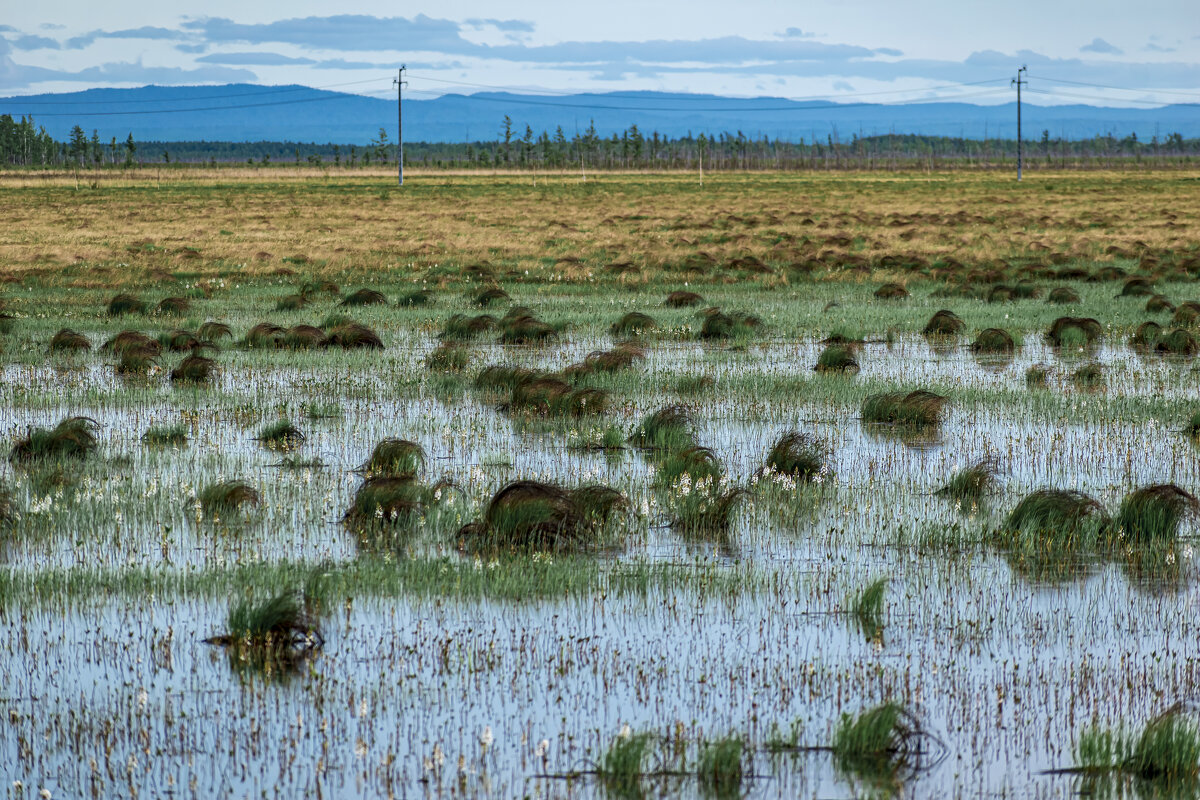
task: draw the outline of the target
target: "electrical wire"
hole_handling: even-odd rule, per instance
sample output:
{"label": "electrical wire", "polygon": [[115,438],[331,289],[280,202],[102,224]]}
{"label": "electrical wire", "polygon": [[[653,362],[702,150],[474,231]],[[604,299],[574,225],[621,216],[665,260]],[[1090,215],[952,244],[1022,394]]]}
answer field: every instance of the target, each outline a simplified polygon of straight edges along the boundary
{"label": "electrical wire", "polygon": [[1160,94],[1169,94],[1200,99],[1200,94],[1192,92],[1184,92],[1161,89],[1144,89],[1124,87],[1119,87],[1061,79],[1040,75],[1026,75],[1030,78],[1058,83],[1120,91],[1141,92],[1154,92]]}
{"label": "electrical wire", "polygon": [[1044,89],[1026,88],[1024,92],[1055,97],[1088,100],[1095,102],[1135,103],[1148,106],[1161,107],[1169,105],[1178,106],[1193,106],[1200,105],[1200,103],[1165,103],[1161,101],[1136,98],[1113,98],[1097,97],[1093,95],[1081,94],[1054,89],[1048,90]]}

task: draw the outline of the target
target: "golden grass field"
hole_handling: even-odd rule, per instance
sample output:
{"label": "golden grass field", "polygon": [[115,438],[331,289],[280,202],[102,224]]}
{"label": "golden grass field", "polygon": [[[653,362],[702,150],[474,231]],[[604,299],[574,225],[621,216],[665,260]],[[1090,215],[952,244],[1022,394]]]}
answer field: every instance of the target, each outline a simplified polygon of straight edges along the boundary
{"label": "golden grass field", "polygon": [[554,279],[575,280],[610,276],[630,283],[651,279],[660,271],[715,281],[785,282],[796,269],[830,278],[904,278],[914,271],[937,278],[958,268],[1003,270],[1011,264],[1138,257],[1152,269],[1165,254],[1185,254],[1198,244],[1193,221],[1200,216],[1200,172],[1038,173],[1018,184],[1011,175],[973,173],[707,174],[702,187],[696,174],[605,174],[582,180],[578,174],[464,175],[412,172],[401,190],[390,172],[338,174],[315,169],[156,169],[93,175],[13,173],[0,177],[0,268],[11,278],[33,273],[42,279],[96,287],[134,283],[158,272],[269,274],[301,263],[311,273],[391,272],[421,277],[428,269],[477,265]]}

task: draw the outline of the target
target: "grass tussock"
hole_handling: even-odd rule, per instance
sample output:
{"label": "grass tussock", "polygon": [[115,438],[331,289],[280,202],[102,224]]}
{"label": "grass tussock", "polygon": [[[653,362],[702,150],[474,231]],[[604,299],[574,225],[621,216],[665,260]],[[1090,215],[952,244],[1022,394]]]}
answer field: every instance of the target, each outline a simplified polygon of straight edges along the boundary
{"label": "grass tussock", "polygon": [[381,441],[374,447],[370,456],[356,471],[370,475],[384,475],[405,478],[417,478],[424,469],[427,458],[425,450],[418,442],[396,438],[389,438]]}
{"label": "grass tussock", "polygon": [[187,427],[183,425],[162,425],[149,427],[140,438],[144,445],[161,447],[174,446],[178,447],[186,445],[189,439]]}
{"label": "grass tussock", "polygon": [[1105,377],[1103,368],[1098,362],[1090,362],[1079,367],[1072,374],[1072,382],[1079,389],[1085,391],[1097,391],[1105,388]]}
{"label": "grass tussock", "polygon": [[966,323],[952,311],[945,309],[937,311],[929,320],[921,332],[926,336],[954,336],[963,332],[966,327]]}
{"label": "grass tussock", "polygon": [[120,356],[129,350],[139,350],[157,356],[161,351],[161,344],[147,335],[133,330],[124,330],[102,343],[101,350]]}
{"label": "grass tussock", "polygon": [[652,734],[646,733],[634,734],[630,732],[620,734],[614,739],[596,767],[596,773],[605,791],[618,797],[641,797],[640,780],[643,774],[643,766],[653,740]]}
{"label": "grass tussock", "polygon": [[723,738],[706,743],[700,753],[697,769],[697,779],[703,794],[720,798],[741,798],[744,779],[743,753],[745,748],[744,740],[734,733]]}
{"label": "grass tussock", "polygon": [[930,768],[936,764],[937,741],[923,726],[917,717],[898,703],[889,702],[862,712],[856,718],[844,713],[835,731],[832,746],[835,765],[840,771],[889,782]]}
{"label": "grass tussock", "polygon": [[874,297],[878,299],[891,300],[904,299],[909,297],[909,293],[904,286],[898,283],[885,283],[875,290]]}
{"label": "grass tussock", "polygon": [[448,342],[444,342],[427,354],[424,363],[426,368],[432,371],[450,373],[460,373],[466,369],[470,361],[470,353],[464,347]]}
{"label": "grass tussock", "polygon": [[306,439],[305,434],[287,419],[280,419],[263,427],[255,438],[265,448],[275,450],[290,450],[300,446]]}
{"label": "grass tussock", "polygon": [[62,328],[52,338],[49,345],[50,351],[55,353],[82,352],[90,351],[92,346],[90,340],[84,335],[68,328]]}
{"label": "grass tussock", "polygon": [[304,324],[298,324],[287,329],[275,340],[275,346],[282,349],[299,350],[313,349],[321,346],[325,340],[326,332],[315,326]]}
{"label": "grass tussock", "polygon": [[[1077,771],[1094,778],[1106,775],[1131,778],[1154,782],[1161,788],[1172,789],[1165,796],[1194,796],[1193,792],[1200,788],[1200,726],[1183,705],[1176,705],[1147,723],[1140,734],[1134,735],[1123,728],[1114,729],[1093,725],[1085,730],[1076,746],[1075,758]],[[1156,791],[1149,796],[1159,796]]]}
{"label": "grass tussock", "polygon": [[610,326],[610,333],[615,337],[632,337],[655,331],[658,327],[657,322],[649,315],[639,312],[628,312]]}
{"label": "grass tussock", "polygon": [[14,444],[9,457],[13,463],[28,463],[38,461],[69,459],[83,459],[95,451],[98,446],[97,433],[99,429],[99,423],[89,417],[77,416],[64,419],[52,429],[35,428],[31,430]]}
{"label": "grass tussock", "polygon": [[937,491],[938,495],[952,498],[961,501],[977,501],[987,494],[997,489],[998,466],[992,458],[988,457],[956,472],[944,486]]}
{"label": "grass tussock", "polygon": [[692,414],[686,407],[679,405],[671,405],[658,410],[644,418],[629,437],[630,444],[644,450],[659,452],[671,452],[695,445],[694,430],[695,426]]}
{"label": "grass tussock", "polygon": [[110,300],[107,306],[107,314],[110,316],[120,316],[130,314],[145,314],[149,306],[146,302],[135,296],[127,293],[123,293],[115,296]]}
{"label": "grass tussock", "polygon": [[860,367],[852,347],[838,344],[830,344],[825,347],[818,357],[817,362],[813,369],[817,372],[823,374],[853,374],[858,372]]}
{"label": "grass tussock", "polygon": [[356,492],[350,506],[341,519],[344,524],[363,530],[382,525],[410,528],[421,516],[427,508],[433,505],[440,498],[443,485],[429,487],[421,483],[412,475],[376,474],[366,478]]}
{"label": "grass tussock", "polygon": [[1179,528],[1183,522],[1196,519],[1200,511],[1200,501],[1192,493],[1173,484],[1158,484],[1139,488],[1125,497],[1119,507],[1114,523],[1124,540],[1140,545],[1153,544],[1173,541],[1177,537]]}
{"label": "grass tussock", "polygon": [[199,503],[204,514],[209,517],[216,517],[237,511],[247,506],[258,507],[261,502],[260,494],[253,486],[242,480],[229,480],[210,485],[203,489],[198,496]]}
{"label": "grass tussock", "polygon": [[277,348],[286,331],[282,326],[267,322],[263,322],[255,325],[249,329],[241,342],[242,347],[254,349],[272,349]]}
{"label": "grass tussock", "polygon": [[196,384],[206,382],[210,380],[215,369],[216,363],[213,359],[193,354],[184,358],[170,373],[170,379],[172,383],[187,383]]}
{"label": "grass tussock", "polygon": [[226,339],[232,339],[232,330],[229,325],[221,322],[208,320],[200,326],[197,331],[199,338],[208,342],[216,342],[223,338]]}
{"label": "grass tussock", "polygon": [[757,316],[740,312],[732,312],[728,314],[717,310],[705,316],[697,336],[703,340],[725,340],[746,338],[752,335],[762,327],[762,321]]}
{"label": "grass tussock", "polygon": [[1200,320],[1200,302],[1192,301],[1184,301],[1177,306],[1172,318],[1172,324],[1183,327],[1195,327]]}
{"label": "grass tussock", "polygon": [[471,301],[474,306],[481,308],[486,308],[498,302],[511,301],[511,296],[506,292],[498,287],[492,287],[483,290],[474,295]]}
{"label": "grass tussock", "polygon": [[874,581],[849,598],[849,606],[851,615],[857,628],[866,636],[871,639],[876,639],[881,636],[884,625],[884,603],[887,586],[889,579],[885,577]]}
{"label": "grass tussock", "polygon": [[798,481],[810,481],[831,471],[826,463],[827,448],[824,444],[812,436],[796,431],[787,431],[778,438],[766,457],[762,471],[787,476]]}
{"label": "grass tussock", "polygon": [[1175,311],[1175,306],[1163,295],[1153,295],[1146,301],[1145,311],[1148,313],[1168,313]]}
{"label": "grass tussock", "polygon": [[286,591],[262,601],[243,599],[231,607],[227,620],[227,633],[207,638],[204,643],[228,648],[234,665],[248,667],[267,675],[291,672],[301,661],[321,648],[323,640],[316,615],[318,604],[307,592]]}
{"label": "grass tussock", "polygon": [[461,314],[455,314],[446,321],[439,337],[444,340],[455,341],[467,340],[479,337],[497,328],[497,321],[495,317],[487,314],[472,316]]}
{"label": "grass tussock", "polygon": [[1155,347],[1156,352],[1164,355],[1185,356],[1189,357],[1194,356],[1200,351],[1200,343],[1192,332],[1183,328],[1176,328],[1161,336]]}
{"label": "grass tussock", "polygon": [[863,421],[869,423],[916,426],[932,426],[940,424],[942,411],[947,401],[945,397],[927,391],[917,390],[906,394],[902,392],[878,394],[870,396],[864,401],[861,412]]}
{"label": "grass tussock", "polygon": [[346,349],[384,349],[383,341],[376,332],[367,326],[353,322],[349,322],[332,328],[321,342],[321,346],[326,348],[335,347]]}
{"label": "grass tussock", "polygon": [[1073,289],[1069,287],[1056,287],[1050,291],[1047,297],[1047,302],[1051,304],[1078,304],[1081,300],[1079,294]]}
{"label": "grass tussock", "polygon": [[702,296],[694,292],[683,290],[677,290],[669,293],[663,305],[673,308],[681,308],[700,306],[704,301]]}
{"label": "grass tussock", "polygon": [[525,380],[518,380],[513,386],[508,406],[510,410],[546,416],[570,416],[579,417],[606,413],[609,405],[608,392],[599,389],[583,388],[577,389],[558,377],[534,375]]}
{"label": "grass tussock", "polygon": [[583,361],[567,367],[563,372],[564,376],[572,380],[576,380],[584,378],[595,373],[613,373],[632,367],[634,363],[645,358],[646,354],[645,350],[637,345],[626,342],[606,351],[599,351],[588,354]]}
{"label": "grass tussock", "polygon": [[426,307],[435,304],[435,295],[430,291],[422,289],[411,292],[401,296],[397,301],[396,305],[402,307]]}
{"label": "grass tussock", "polygon": [[569,489],[553,484],[529,480],[521,480],[509,484],[496,493],[487,506],[480,520],[463,526],[457,534],[460,548],[470,551],[538,551],[547,552],[591,550],[607,544],[611,518],[629,506],[621,492],[602,485],[592,485]]}
{"label": "grass tussock", "polygon": [[971,352],[982,355],[986,354],[993,355],[1010,355],[1014,353],[1016,346],[1013,336],[1003,329],[995,328],[990,328],[982,330],[970,347]]}
{"label": "grass tussock", "polygon": [[557,337],[557,331],[550,325],[537,318],[527,309],[523,307],[513,308],[499,320],[500,335],[499,340],[501,344],[522,345],[541,344]]}
{"label": "grass tussock", "polygon": [[1026,495],[1008,515],[1002,527],[1002,532],[1038,537],[1053,543],[1058,547],[1093,541],[1099,532],[1109,524],[1109,517],[1101,504],[1089,495],[1073,490],[1041,489]]}
{"label": "grass tussock", "polygon": [[1053,321],[1046,334],[1046,340],[1055,347],[1084,347],[1098,340],[1103,332],[1103,327],[1098,321],[1092,318],[1072,317],[1059,317]]}
{"label": "grass tussock", "polygon": [[179,297],[169,297],[162,299],[155,307],[154,314],[164,316],[170,316],[186,314],[191,310],[191,303],[187,298]]}
{"label": "grass tussock", "polygon": [[1140,324],[1132,335],[1129,342],[1130,346],[1140,350],[1153,349],[1163,337],[1163,327],[1154,321],[1147,321]]}
{"label": "grass tussock", "polygon": [[1026,386],[1031,389],[1046,389],[1049,385],[1049,381],[1050,367],[1045,364],[1040,363],[1031,365],[1026,371],[1025,376]]}
{"label": "grass tussock", "polygon": [[388,301],[385,295],[377,291],[364,288],[356,291],[346,296],[339,304],[340,307],[352,307],[376,305],[386,305]]}

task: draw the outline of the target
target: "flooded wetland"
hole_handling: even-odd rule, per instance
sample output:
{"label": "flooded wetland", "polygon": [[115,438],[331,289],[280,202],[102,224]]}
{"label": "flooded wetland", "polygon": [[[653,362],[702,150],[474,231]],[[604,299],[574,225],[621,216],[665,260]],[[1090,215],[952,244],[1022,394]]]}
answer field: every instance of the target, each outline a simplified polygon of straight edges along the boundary
{"label": "flooded wetland", "polygon": [[401,190],[374,179],[286,171],[195,171],[76,187],[74,180],[7,177],[0,181],[3,483],[0,487],[0,776],[10,797],[631,797],[1191,797],[1200,791],[1197,541],[1200,480],[1200,195],[1191,172],[1038,174],[1019,185],[993,175],[793,174],[686,176],[416,176]]}

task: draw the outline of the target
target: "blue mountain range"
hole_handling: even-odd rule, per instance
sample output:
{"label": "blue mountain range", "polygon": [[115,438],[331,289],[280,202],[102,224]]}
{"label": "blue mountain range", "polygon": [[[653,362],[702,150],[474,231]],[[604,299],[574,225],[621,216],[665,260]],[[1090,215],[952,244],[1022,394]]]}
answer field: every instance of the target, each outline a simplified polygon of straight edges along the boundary
{"label": "blue mountain range", "polygon": [[[904,104],[801,102],[772,97],[744,98],[653,92],[545,95],[487,92],[468,95],[449,94],[433,99],[404,99],[403,108],[404,140],[434,142],[493,141],[500,137],[506,114],[518,139],[529,125],[536,135],[561,128],[568,139],[592,126],[604,138],[636,125],[644,135],[678,136],[727,133],[797,142],[897,134],[915,134],[973,139],[1016,138],[1016,103],[987,106],[947,102],[917,102]],[[75,124],[107,141],[132,134],[137,141],[283,141],[367,144],[383,127],[394,142],[398,129],[396,101],[299,86],[220,85],[216,86],[154,86],[0,98],[0,114],[31,117],[57,139],[66,139]],[[1143,142],[1177,133],[1187,138],[1200,138],[1200,103],[1144,108],[1122,108],[1079,105],[1040,106],[1023,104],[1023,136],[1027,139],[1055,138],[1088,139],[1101,134],[1124,138],[1134,133]]]}

